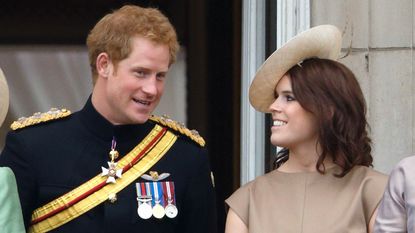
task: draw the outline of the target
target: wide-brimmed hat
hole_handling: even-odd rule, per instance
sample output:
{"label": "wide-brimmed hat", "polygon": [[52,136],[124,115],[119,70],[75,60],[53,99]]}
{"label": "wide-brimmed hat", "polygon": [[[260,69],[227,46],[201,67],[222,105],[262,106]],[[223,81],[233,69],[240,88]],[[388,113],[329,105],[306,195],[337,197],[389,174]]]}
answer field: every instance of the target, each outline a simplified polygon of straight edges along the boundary
{"label": "wide-brimmed hat", "polygon": [[339,56],[341,49],[342,38],[341,33],[338,28],[332,25],[320,25],[307,30],[299,34],[294,37],[268,57],[268,58],[258,70],[250,87],[249,92],[249,99],[252,106],[257,110],[261,112],[269,112],[269,107],[275,99],[275,88],[279,80],[285,75],[287,71],[295,65],[308,58],[316,57],[321,58],[336,60]]}
{"label": "wide-brimmed hat", "polygon": [[4,76],[3,72],[0,67],[0,125],[2,124],[7,114],[8,109],[9,105],[9,91],[5,76]]}

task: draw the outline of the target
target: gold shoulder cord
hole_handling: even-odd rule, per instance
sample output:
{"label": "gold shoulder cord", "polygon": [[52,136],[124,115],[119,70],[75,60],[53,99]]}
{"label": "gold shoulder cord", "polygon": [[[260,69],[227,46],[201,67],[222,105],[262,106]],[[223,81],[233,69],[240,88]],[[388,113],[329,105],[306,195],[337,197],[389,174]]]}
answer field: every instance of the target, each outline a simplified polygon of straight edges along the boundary
{"label": "gold shoulder cord", "polygon": [[33,114],[32,116],[28,117],[21,117],[16,121],[13,122],[10,127],[12,130],[16,130],[41,123],[66,117],[70,115],[71,113],[72,112],[64,108],[60,109],[55,108],[51,108],[48,112],[41,113],[39,112]]}
{"label": "gold shoulder cord", "polygon": [[194,141],[198,144],[203,147],[205,146],[205,140],[199,134],[196,130],[191,130],[186,127],[183,123],[180,123],[171,119],[167,116],[166,115],[160,116],[152,115],[149,119],[161,125],[165,126],[174,130],[188,137]]}

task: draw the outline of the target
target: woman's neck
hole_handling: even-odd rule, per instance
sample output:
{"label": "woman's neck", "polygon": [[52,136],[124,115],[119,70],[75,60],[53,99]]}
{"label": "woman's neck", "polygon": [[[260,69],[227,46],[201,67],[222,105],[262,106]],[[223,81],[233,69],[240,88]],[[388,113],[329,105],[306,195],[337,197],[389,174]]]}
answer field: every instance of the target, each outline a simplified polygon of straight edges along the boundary
{"label": "woman's neck", "polygon": [[[292,173],[299,172],[313,172],[317,171],[316,165],[320,156],[321,152],[320,148],[314,145],[313,147],[293,148],[289,148],[289,156],[287,161],[278,168],[279,171]],[[327,156],[323,163],[326,169],[334,166],[335,165],[332,160],[331,156]]]}

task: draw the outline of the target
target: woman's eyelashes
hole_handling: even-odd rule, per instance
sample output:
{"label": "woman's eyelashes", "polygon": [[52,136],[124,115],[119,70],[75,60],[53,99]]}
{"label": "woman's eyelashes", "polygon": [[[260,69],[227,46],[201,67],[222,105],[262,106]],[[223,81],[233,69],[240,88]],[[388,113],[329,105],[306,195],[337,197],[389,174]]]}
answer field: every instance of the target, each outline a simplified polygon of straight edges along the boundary
{"label": "woman's eyelashes", "polygon": [[295,101],[296,100],[294,96],[290,95],[285,95],[285,98],[287,102],[291,101]]}
{"label": "woman's eyelashes", "polygon": [[[293,101],[297,100],[296,99],[292,94],[282,94],[281,96],[284,100],[288,102]],[[276,92],[274,95],[275,99],[278,99],[280,97]]]}

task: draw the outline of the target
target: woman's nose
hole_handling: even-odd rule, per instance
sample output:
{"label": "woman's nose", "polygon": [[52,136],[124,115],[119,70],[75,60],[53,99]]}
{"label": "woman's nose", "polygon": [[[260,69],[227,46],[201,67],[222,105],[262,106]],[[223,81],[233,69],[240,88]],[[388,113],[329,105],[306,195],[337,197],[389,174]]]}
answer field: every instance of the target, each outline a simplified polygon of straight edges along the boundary
{"label": "woman's nose", "polygon": [[281,111],[281,107],[279,103],[279,98],[276,98],[271,104],[269,107],[269,111],[272,112],[277,112]]}

